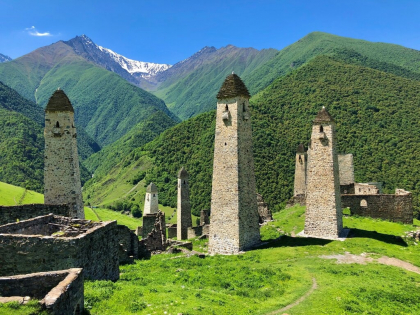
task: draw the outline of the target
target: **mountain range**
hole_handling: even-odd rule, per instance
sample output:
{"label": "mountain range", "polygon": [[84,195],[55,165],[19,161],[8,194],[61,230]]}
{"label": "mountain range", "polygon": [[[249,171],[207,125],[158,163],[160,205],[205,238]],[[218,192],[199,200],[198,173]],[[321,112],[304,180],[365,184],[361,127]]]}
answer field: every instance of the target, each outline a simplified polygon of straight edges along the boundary
{"label": "mountain range", "polygon": [[13,59],[8,56],[4,55],[0,53],[0,63],[5,62],[12,60]]}

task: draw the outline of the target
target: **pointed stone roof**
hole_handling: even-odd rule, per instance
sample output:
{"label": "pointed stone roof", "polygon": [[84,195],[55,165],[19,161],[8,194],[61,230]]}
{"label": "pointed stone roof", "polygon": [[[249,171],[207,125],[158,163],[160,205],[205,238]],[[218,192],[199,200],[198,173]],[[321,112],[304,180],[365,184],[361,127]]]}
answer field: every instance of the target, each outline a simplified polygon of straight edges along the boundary
{"label": "pointed stone roof", "polygon": [[157,187],[152,181],[147,187],[146,192],[149,193],[156,193],[158,192]]}
{"label": "pointed stone roof", "polygon": [[303,144],[302,143],[298,145],[297,150],[296,152],[300,154],[301,154],[305,153],[305,149]]}
{"label": "pointed stone roof", "polygon": [[46,112],[73,112],[74,114],[74,110],[69,99],[63,90],[57,89],[50,98],[47,105],[45,109]]}
{"label": "pointed stone roof", "polygon": [[188,178],[188,173],[183,166],[178,173],[178,178]]}
{"label": "pointed stone roof", "polygon": [[233,97],[242,96],[247,98],[251,98],[249,92],[247,88],[239,76],[233,73],[231,75],[227,76],[219,91],[217,95],[217,99],[221,100],[222,99],[235,98]]}
{"label": "pointed stone roof", "polygon": [[314,118],[314,123],[327,123],[334,122],[334,120],[332,117],[325,108],[325,106],[323,106],[321,110],[318,113],[315,119]]}

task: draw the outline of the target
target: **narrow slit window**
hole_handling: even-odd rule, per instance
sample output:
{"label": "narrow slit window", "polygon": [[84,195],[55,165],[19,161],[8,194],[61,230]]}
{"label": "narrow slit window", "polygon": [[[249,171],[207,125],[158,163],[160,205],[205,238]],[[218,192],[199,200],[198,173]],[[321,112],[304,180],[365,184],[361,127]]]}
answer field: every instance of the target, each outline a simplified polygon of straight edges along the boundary
{"label": "narrow slit window", "polygon": [[319,131],[322,132],[324,132],[323,127],[321,124]]}
{"label": "narrow slit window", "polygon": [[226,111],[228,111],[228,105],[226,103],[225,110]]}
{"label": "narrow slit window", "polygon": [[56,125],[56,129],[57,128],[61,127],[59,126],[59,122],[57,121],[55,127]]}

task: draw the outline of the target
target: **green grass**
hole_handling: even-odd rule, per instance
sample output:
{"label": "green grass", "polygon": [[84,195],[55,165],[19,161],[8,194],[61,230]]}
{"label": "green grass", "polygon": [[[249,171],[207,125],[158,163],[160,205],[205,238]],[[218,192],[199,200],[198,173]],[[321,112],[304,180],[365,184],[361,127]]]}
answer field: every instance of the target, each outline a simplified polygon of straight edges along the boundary
{"label": "green grass", "polygon": [[13,206],[21,204],[25,204],[44,203],[44,197],[42,194],[29,190],[2,182],[0,182],[0,205],[7,206]]}
{"label": "green grass", "polygon": [[[138,261],[134,264],[121,267],[121,279],[114,283],[109,281],[85,282],[85,304],[92,314],[226,314],[264,314],[281,308],[295,301],[309,290],[315,277],[318,286],[305,301],[283,313],[295,314],[420,314],[420,275],[397,267],[382,265],[375,262],[366,265],[350,264],[337,264],[335,260],[323,259],[318,256],[349,253],[355,254],[368,253],[374,258],[384,255],[404,260],[420,267],[420,246],[405,243],[400,237],[405,231],[417,229],[418,225],[408,225],[357,217],[344,217],[344,225],[352,229],[351,235],[344,242],[305,238],[297,238],[289,236],[292,232],[298,233],[303,228],[305,207],[296,206],[274,214],[275,221],[262,229],[262,236],[264,240],[276,239],[279,235],[277,228],[282,230],[282,237],[265,245],[260,249],[249,251],[242,255],[207,257],[203,260],[196,257],[186,258],[179,254],[165,254],[153,256],[150,260]],[[207,240],[193,240],[195,250],[204,251],[207,245]]]}
{"label": "green grass", "polygon": [[0,303],[0,315],[11,315],[9,314],[18,315],[35,315],[33,314],[41,315],[45,315],[50,314],[46,311],[43,311],[37,300],[33,300],[29,301],[26,305],[20,305],[20,304],[16,302],[4,303],[5,304]]}

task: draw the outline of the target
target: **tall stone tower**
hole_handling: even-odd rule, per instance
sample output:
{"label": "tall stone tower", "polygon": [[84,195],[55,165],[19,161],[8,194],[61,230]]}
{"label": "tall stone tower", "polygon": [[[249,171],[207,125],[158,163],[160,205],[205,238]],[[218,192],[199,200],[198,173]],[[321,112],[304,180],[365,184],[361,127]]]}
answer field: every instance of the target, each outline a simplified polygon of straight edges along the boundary
{"label": "tall stone tower", "polygon": [[305,195],[306,191],[306,182],[307,160],[307,156],[303,144],[299,144],[296,154],[295,170],[294,187],[294,196]]}
{"label": "tall stone tower", "polygon": [[45,127],[44,131],[45,145],[44,172],[44,200],[45,204],[68,204],[71,209],[71,217],[84,218],[84,210],[82,197],[79,164],[77,145],[77,135],[74,123],[74,110],[67,96],[62,90],[58,89],[54,93],[49,100],[45,112]]}
{"label": "tall stone tower", "polygon": [[158,207],[158,193],[157,186],[153,183],[151,182],[146,189],[146,191],[144,207],[143,215],[150,214],[157,214],[159,210]]}
{"label": "tall stone tower", "polygon": [[214,155],[212,189],[211,212],[209,243],[209,252],[213,254],[233,254],[257,244],[260,240],[259,219],[258,212],[252,141],[252,134],[249,103],[249,93],[243,82],[235,73],[226,78],[217,96],[218,101],[217,106]]}
{"label": "tall stone tower", "polygon": [[177,239],[179,240],[188,239],[188,228],[192,226],[191,209],[189,195],[189,191],[188,174],[186,170],[182,167],[178,174],[178,186],[177,209]]}
{"label": "tall stone tower", "polygon": [[343,227],[340,190],[338,157],[336,151],[336,146],[335,123],[333,119],[324,107],[323,107],[316,117],[313,125],[310,146],[308,150],[307,184],[306,191],[306,213],[304,233],[309,236],[331,238],[335,238],[339,237]]}

